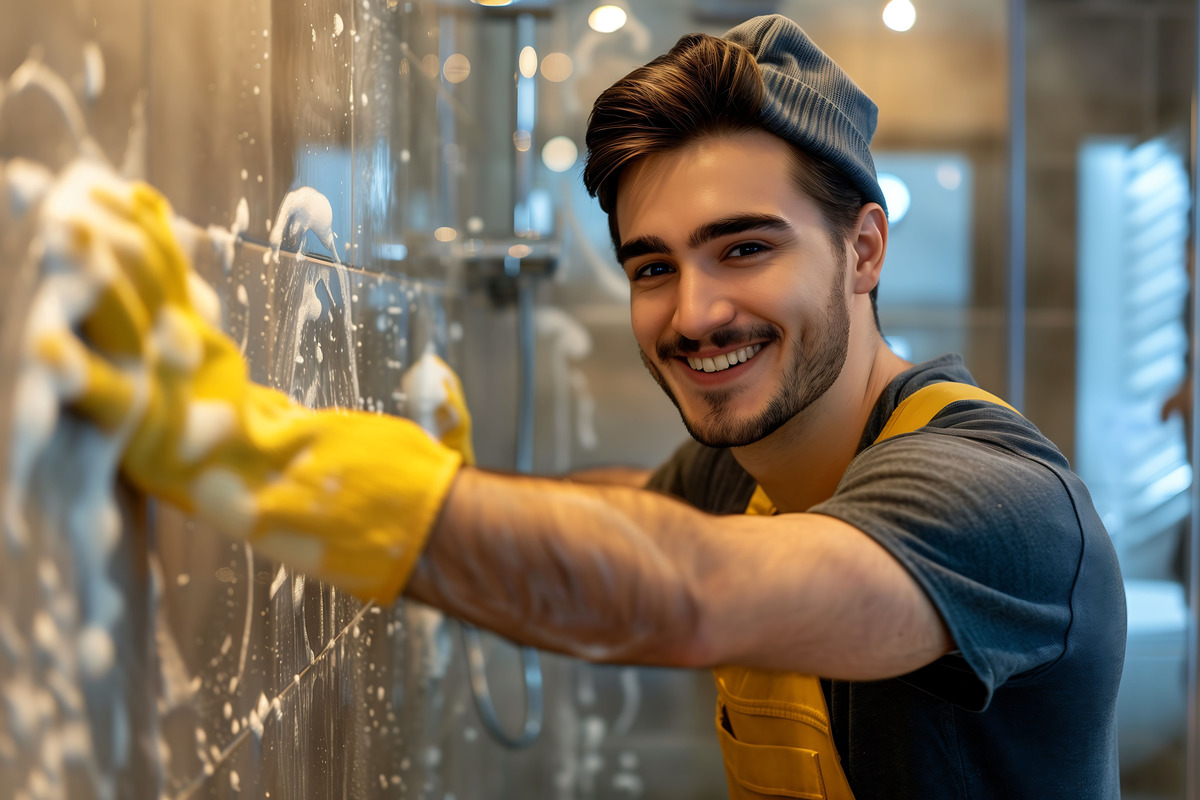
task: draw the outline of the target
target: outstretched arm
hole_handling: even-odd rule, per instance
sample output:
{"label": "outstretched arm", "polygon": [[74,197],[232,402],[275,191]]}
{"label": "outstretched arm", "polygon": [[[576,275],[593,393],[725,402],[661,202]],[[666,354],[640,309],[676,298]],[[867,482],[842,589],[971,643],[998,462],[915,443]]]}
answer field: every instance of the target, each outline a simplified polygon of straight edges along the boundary
{"label": "outstretched arm", "polygon": [[23,364],[51,383],[61,400],[124,442],[122,469],[133,484],[294,566],[366,598],[392,599],[407,584],[411,595],[524,642],[597,660],[683,666],[735,664],[809,672],[829,677],[869,679],[903,674],[932,661],[950,648],[949,635],[927,597],[899,563],[863,533],[832,518],[802,513],[766,518],[708,516],[664,496],[629,488],[499,476],[461,467],[462,455],[432,440],[410,421],[357,412],[310,412],[274,391],[250,383],[237,349],[199,310],[216,306],[192,273],[171,232],[168,204],[148,186],[127,183],[82,163],[69,170],[43,205],[46,270],[57,276],[43,286],[26,338]]}
{"label": "outstretched arm", "polygon": [[602,467],[571,472],[567,477],[571,482],[590,485],[623,486],[633,488],[645,488],[652,476],[654,471],[632,467]]}
{"label": "outstretched arm", "polygon": [[709,516],[667,497],[628,488],[565,485],[554,481],[507,477],[466,469],[460,471],[406,593],[520,642],[599,661],[698,667],[733,664],[798,671],[845,679],[874,679],[901,675],[932,662],[951,648],[949,634],[929,599],[903,567],[869,536],[838,520],[813,513],[768,517]]}

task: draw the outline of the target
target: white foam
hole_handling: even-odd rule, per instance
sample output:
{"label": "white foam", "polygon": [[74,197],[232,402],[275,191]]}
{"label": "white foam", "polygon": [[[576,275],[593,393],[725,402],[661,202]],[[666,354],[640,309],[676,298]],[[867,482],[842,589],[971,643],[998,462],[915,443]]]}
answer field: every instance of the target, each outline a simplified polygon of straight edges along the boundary
{"label": "white foam", "polygon": [[195,271],[189,270],[187,274],[187,284],[189,300],[197,313],[204,321],[215,328],[219,328],[221,324],[221,306],[220,299],[210,285],[199,276]]}
{"label": "white foam", "polygon": [[[236,253],[236,246],[240,238],[249,228],[249,210],[247,198],[241,197],[234,212],[234,220],[228,229],[215,225],[210,225],[207,230],[214,253],[220,257],[225,274],[231,274]],[[243,179],[245,179],[245,170],[243,170]]]}
{"label": "white foam", "polygon": [[165,305],[158,311],[151,337],[157,351],[164,362],[184,372],[193,372],[203,361],[203,344],[191,323],[182,311],[170,305]]}
{"label": "white foam", "polygon": [[286,582],[288,575],[286,568],[280,564],[270,586],[269,596],[272,600],[280,588]]}
{"label": "white foam", "polygon": [[40,202],[53,185],[54,175],[48,168],[39,163],[20,158],[14,158],[5,164],[4,175],[9,199],[10,209],[15,217],[21,217]]}
{"label": "white foam", "polygon": [[95,102],[103,92],[106,79],[104,58],[100,47],[95,41],[89,41],[83,45],[84,67],[84,96],[90,102]]}
{"label": "white foam", "polygon": [[110,673],[115,666],[115,647],[112,637],[108,631],[98,626],[89,626],[84,628],[79,637],[78,644],[79,662],[81,674],[88,679],[96,680]]}
{"label": "white foam", "polygon": [[253,551],[248,544],[242,544],[246,561],[246,586],[247,590],[243,630],[237,674],[231,680],[229,690],[231,694],[236,693],[239,684],[244,674],[246,661],[250,646],[250,639],[254,610],[254,566]]}
{"label": "white foam", "polygon": [[240,476],[233,471],[220,468],[211,468],[201,473],[190,486],[190,494],[196,505],[196,516],[215,526],[227,535],[242,538],[248,536],[254,525],[257,515],[257,508],[254,496],[246,487]]}
{"label": "white foam", "polygon": [[[305,573],[319,573],[324,562],[325,546],[322,542],[310,536],[283,531],[269,531],[254,538],[254,548],[269,558],[280,560],[286,560],[291,567]],[[303,596],[303,576],[296,576],[301,579],[293,586],[294,595],[299,587],[300,598],[294,598],[298,605]]]}
{"label": "white foam", "polygon": [[[16,69],[9,79],[9,100],[17,94],[33,89],[42,91],[51,101],[62,116],[79,148],[93,154],[100,155],[101,151],[89,137],[85,118],[70,86],[63,78],[42,63],[38,57],[32,55]],[[0,93],[0,101],[6,100],[4,94]]]}
{"label": "white foam", "polygon": [[285,243],[299,245],[305,232],[312,231],[331,254],[335,262],[340,263],[336,245],[336,234],[332,231],[333,217],[332,205],[325,196],[311,187],[303,186],[288,193],[282,201],[269,235],[271,258],[278,264],[280,252]]}
{"label": "white foam", "polygon": [[456,380],[453,374],[436,355],[431,346],[401,378],[401,389],[406,399],[406,410],[409,417],[432,437],[438,439],[459,421],[447,418],[447,425],[439,424],[439,409],[449,410],[447,384]]}
{"label": "white foam", "polygon": [[237,424],[236,411],[230,403],[216,400],[194,400],[188,403],[183,434],[179,447],[179,457],[185,463],[191,464],[199,461],[211,453],[214,448],[232,434]]}
{"label": "white foam", "polygon": [[9,457],[9,479],[4,498],[4,519],[7,545],[12,552],[22,552],[30,539],[22,507],[35,461],[44,449],[58,420],[58,400],[52,383],[45,371],[27,365],[18,376],[14,393],[15,409]]}

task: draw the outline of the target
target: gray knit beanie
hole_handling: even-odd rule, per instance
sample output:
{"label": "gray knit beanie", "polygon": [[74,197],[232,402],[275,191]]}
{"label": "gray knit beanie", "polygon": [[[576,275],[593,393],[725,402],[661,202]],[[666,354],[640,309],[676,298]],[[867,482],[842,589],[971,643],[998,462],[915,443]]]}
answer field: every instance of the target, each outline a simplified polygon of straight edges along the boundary
{"label": "gray knit beanie", "polygon": [[780,15],[755,17],[729,31],[722,37],[748,49],[760,67],[766,91],[762,112],[765,129],[840,169],[867,198],[887,209],[886,202],[878,181],[869,146],[876,127],[878,108],[833,60],[820,50],[796,23]]}

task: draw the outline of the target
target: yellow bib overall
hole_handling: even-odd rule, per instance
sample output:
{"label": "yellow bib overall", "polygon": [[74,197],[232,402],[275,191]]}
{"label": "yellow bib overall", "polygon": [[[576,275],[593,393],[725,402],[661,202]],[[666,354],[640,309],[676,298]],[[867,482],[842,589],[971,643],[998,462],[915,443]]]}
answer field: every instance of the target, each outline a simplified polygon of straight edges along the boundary
{"label": "yellow bib overall", "polygon": [[[716,725],[723,753],[731,800],[783,797],[816,800],[854,800],[832,738],[828,711],[819,678],[811,675],[725,665],[714,670],[718,696]],[[946,406],[958,400],[975,399],[1012,407],[993,395],[968,384],[945,382],[923,387],[898,405],[875,442],[922,428]],[[757,487],[745,511],[749,515],[773,515],[777,511],[761,487]]]}

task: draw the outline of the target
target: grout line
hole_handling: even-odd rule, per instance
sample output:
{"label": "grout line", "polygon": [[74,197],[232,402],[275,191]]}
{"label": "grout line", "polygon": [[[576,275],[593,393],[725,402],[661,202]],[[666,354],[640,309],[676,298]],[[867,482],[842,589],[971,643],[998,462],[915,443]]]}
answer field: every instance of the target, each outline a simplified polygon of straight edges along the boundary
{"label": "grout line", "polygon": [[[334,647],[365,615],[375,605],[374,601],[368,601],[358,613],[343,629],[337,636],[332,639],[313,661],[306,665],[284,689],[270,701],[272,705],[284,699],[288,694],[303,683],[303,677],[321,662]],[[253,726],[247,726],[220,752],[219,757],[212,763],[213,774],[253,732]],[[178,793],[174,796],[174,800],[187,800],[213,776],[209,774],[203,774],[197,776]],[[282,706],[277,718],[282,720]]]}

